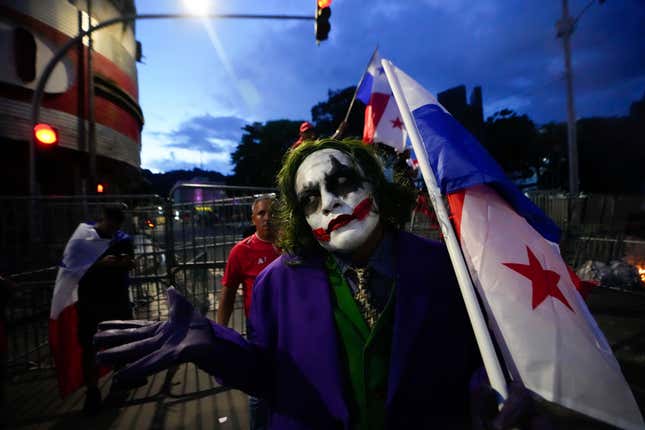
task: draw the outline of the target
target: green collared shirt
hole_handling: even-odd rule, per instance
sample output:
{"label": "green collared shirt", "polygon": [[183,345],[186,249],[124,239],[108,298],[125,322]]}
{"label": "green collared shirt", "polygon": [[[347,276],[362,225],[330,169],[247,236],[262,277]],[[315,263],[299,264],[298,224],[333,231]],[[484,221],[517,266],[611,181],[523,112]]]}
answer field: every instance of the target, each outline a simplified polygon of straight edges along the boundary
{"label": "green collared shirt", "polygon": [[377,322],[371,331],[362,316],[349,287],[333,257],[329,256],[326,260],[326,267],[332,289],[332,297],[334,305],[334,318],[341,342],[349,379],[348,391],[352,400],[350,409],[352,418],[353,428],[363,430],[376,430],[385,428],[385,407],[394,316],[394,288],[390,288],[388,300]]}

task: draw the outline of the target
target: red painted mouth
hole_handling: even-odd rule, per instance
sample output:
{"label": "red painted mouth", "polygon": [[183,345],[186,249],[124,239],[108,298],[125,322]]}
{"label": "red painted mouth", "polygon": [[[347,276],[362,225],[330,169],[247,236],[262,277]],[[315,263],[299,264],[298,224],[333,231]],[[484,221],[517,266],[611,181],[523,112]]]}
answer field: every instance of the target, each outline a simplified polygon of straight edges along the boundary
{"label": "red painted mouth", "polygon": [[329,241],[331,232],[340,228],[355,220],[362,220],[370,213],[373,203],[371,197],[367,197],[355,207],[351,215],[345,214],[340,215],[330,221],[326,230],[322,228],[320,228],[313,230],[314,235],[318,241],[327,242]]}
{"label": "red painted mouth", "polygon": [[330,233],[333,231],[346,225],[350,222],[356,218],[352,215],[343,214],[343,215],[338,216],[329,222],[327,229],[327,232]]}

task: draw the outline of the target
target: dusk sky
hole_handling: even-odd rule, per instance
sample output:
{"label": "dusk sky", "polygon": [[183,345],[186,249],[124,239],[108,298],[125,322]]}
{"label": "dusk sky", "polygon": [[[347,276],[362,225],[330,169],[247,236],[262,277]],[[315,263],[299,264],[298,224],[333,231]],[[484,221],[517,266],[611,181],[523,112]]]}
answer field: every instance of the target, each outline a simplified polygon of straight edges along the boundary
{"label": "dusk sky", "polygon": [[[311,107],[327,98],[327,92],[357,84],[374,48],[434,94],[464,83],[469,93],[476,84],[482,86],[485,118],[502,108],[510,108],[540,123],[566,120],[566,99],[562,42],[555,37],[555,24],[561,15],[561,0],[532,0],[519,2],[495,0],[370,0],[333,0],[330,39],[316,47],[312,21],[200,20],[137,21],[135,34],[143,46],[144,62],[138,65],[140,101],[145,117],[142,139],[142,167],[156,172],[197,167],[231,174],[230,156],[239,142],[244,124],[278,119],[311,120]],[[627,115],[630,103],[645,96],[645,4],[644,0],[608,0],[603,4],[594,3],[581,18],[571,41],[577,117]],[[211,0],[211,12],[313,15],[315,0]],[[184,0],[137,0],[137,12],[141,13],[185,12]],[[571,14],[576,16],[590,1],[569,0]]]}

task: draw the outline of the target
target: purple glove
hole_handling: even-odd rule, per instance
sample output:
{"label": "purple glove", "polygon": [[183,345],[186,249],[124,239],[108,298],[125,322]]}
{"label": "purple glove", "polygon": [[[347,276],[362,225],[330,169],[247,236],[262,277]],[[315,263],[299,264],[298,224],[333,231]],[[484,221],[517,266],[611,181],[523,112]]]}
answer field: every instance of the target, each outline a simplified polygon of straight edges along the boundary
{"label": "purple glove", "polygon": [[207,371],[211,370],[208,365],[212,362],[214,335],[209,320],[198,313],[184,297],[171,287],[167,291],[169,311],[169,320],[162,322],[138,321],[109,321],[99,324],[99,331],[94,337],[94,343],[99,348],[111,348],[97,353],[97,363],[124,367],[115,373],[113,382],[126,386],[135,381],[180,363],[190,362]]}
{"label": "purple glove", "polygon": [[555,430],[555,428],[548,416],[536,412],[535,402],[530,391],[518,382],[511,382],[508,386],[508,397],[504,402],[502,408],[498,413],[496,392],[486,383],[474,389],[471,394],[471,401],[473,413],[473,429],[482,430],[486,429],[501,430],[519,429],[528,430]]}

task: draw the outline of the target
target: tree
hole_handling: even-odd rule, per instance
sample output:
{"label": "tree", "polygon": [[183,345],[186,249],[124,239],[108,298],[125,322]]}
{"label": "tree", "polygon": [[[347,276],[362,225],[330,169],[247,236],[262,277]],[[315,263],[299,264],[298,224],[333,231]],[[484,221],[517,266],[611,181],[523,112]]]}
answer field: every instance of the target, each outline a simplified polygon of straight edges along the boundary
{"label": "tree", "polygon": [[[328,90],[328,99],[315,105],[311,110],[312,115],[312,119],[315,125],[318,137],[328,137],[334,134],[347,112],[356,89],[355,85],[344,89],[334,91]],[[361,137],[363,133],[364,112],[365,108],[361,101],[356,100],[349,117],[347,126],[341,137]]]}
{"label": "tree", "polygon": [[566,142],[567,136],[567,129],[565,123],[557,123],[551,122],[539,127],[536,139],[536,145],[544,149],[544,155],[541,160],[541,165],[538,174],[538,185],[540,189],[559,190],[564,190],[568,185],[568,163]]}
{"label": "tree", "polygon": [[538,145],[537,139],[537,130],[532,120],[526,115],[519,115],[510,109],[502,109],[487,119],[484,128],[484,144],[492,155],[508,174],[512,176],[529,177],[538,171],[546,152],[544,148]]}
{"label": "tree", "polygon": [[236,185],[262,186],[269,187],[275,186],[275,177],[279,169],[284,154],[297,138],[301,121],[281,120],[274,120],[263,124],[258,122],[245,126],[241,142],[231,156],[234,166],[234,173],[229,182]]}
{"label": "tree", "polygon": [[642,174],[645,164],[645,152],[643,148],[644,136],[641,123],[636,118],[632,117],[598,118],[590,118],[580,119],[577,123],[580,172],[580,188],[586,192],[629,194],[640,194],[645,190],[645,181]]}
{"label": "tree", "polygon": [[[298,137],[301,121],[277,120],[264,123],[256,123],[245,126],[241,142],[231,157],[234,166],[234,173],[229,182],[236,185],[265,186],[270,187],[275,186],[275,177],[279,169],[284,154]],[[331,136],[344,118],[356,88],[350,87],[344,89],[335,91],[328,91],[328,99],[315,105],[312,109],[312,121],[315,127],[316,137],[327,137]],[[346,128],[343,137],[350,136],[358,137],[362,135],[364,109],[364,105],[357,101],[354,105]]]}

